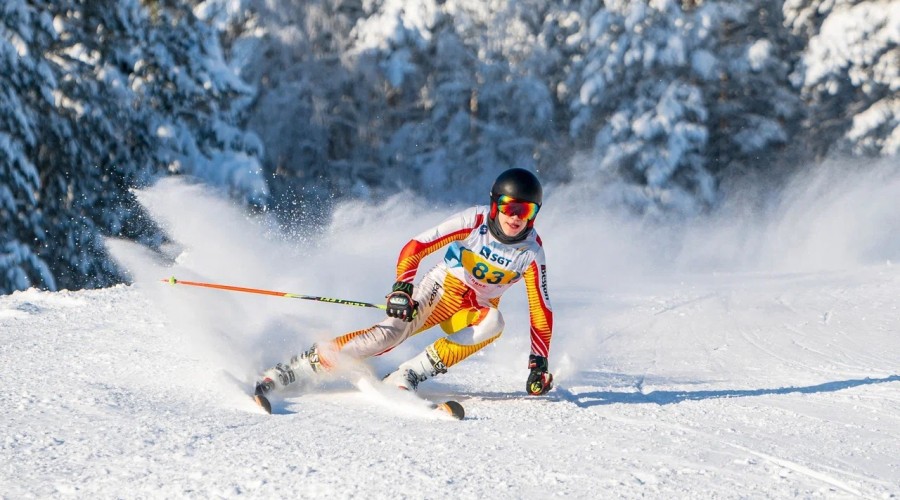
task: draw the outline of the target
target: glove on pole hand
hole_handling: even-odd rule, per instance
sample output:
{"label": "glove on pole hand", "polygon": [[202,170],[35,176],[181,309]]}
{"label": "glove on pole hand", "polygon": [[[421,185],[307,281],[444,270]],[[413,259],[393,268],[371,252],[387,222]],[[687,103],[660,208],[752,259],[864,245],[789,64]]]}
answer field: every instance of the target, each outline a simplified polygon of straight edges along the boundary
{"label": "glove on pole hand", "polygon": [[410,283],[399,281],[393,285],[391,293],[387,295],[386,310],[388,316],[400,319],[404,321],[409,322],[415,318],[418,308],[418,303],[412,299],[413,285]]}
{"label": "glove on pole hand", "polygon": [[548,367],[548,361],[546,357],[534,355],[529,356],[529,365],[530,373],[527,381],[526,392],[530,395],[540,395],[549,391],[552,387],[553,376],[547,371]]}

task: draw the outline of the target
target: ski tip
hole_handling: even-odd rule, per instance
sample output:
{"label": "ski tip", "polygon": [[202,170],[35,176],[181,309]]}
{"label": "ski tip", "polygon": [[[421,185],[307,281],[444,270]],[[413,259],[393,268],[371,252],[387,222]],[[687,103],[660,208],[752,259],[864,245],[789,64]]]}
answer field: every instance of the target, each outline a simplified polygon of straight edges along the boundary
{"label": "ski tip", "polygon": [[446,412],[454,418],[458,420],[462,420],[465,416],[465,412],[463,406],[459,403],[455,401],[450,400],[436,405],[436,409]]}
{"label": "ski tip", "polygon": [[253,398],[256,404],[264,410],[268,414],[272,414],[272,409],[271,404],[265,396],[261,395],[254,395]]}

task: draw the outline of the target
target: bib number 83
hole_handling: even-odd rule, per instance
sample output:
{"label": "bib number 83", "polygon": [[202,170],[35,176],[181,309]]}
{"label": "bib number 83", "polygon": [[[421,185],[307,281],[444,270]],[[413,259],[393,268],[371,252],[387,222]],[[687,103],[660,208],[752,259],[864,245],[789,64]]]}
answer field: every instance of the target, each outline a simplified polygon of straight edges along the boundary
{"label": "bib number 83", "polygon": [[[489,267],[484,263],[477,263],[472,270],[472,275],[480,281],[484,281],[490,284],[496,284],[500,283],[505,275],[503,272],[494,270],[495,271],[490,271]],[[489,272],[492,277],[487,279],[486,278]]]}
{"label": "bib number 83", "polygon": [[481,281],[495,285],[497,284],[510,282],[515,279],[519,273],[513,272],[512,279],[507,279],[507,273],[496,269],[493,269],[485,263],[481,262],[475,264],[471,270],[472,276]]}
{"label": "bib number 83", "polygon": [[487,262],[480,256],[466,249],[461,252],[460,263],[474,279],[480,282],[492,285],[503,285],[512,283],[520,278],[521,273],[511,270],[496,267]]}

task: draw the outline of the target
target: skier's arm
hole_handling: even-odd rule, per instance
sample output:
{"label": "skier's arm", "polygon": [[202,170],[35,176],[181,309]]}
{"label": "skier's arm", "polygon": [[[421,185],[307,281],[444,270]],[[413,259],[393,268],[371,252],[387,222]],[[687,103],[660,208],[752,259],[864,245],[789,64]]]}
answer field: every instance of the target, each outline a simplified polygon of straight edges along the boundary
{"label": "skier's arm", "polygon": [[543,260],[543,253],[528,268],[524,275],[526,285],[529,307],[530,318],[531,354],[545,358],[549,357],[550,344],[552,335],[553,316],[547,287],[546,266]]}
{"label": "skier's arm", "polygon": [[552,332],[552,315],[547,284],[546,267],[542,250],[526,271],[524,275],[528,297],[530,317],[531,352],[528,366],[530,371],[525,390],[532,395],[544,394],[552,388],[553,375],[549,373],[548,357]]}
{"label": "skier's arm", "polygon": [[397,265],[397,277],[391,292],[387,296],[386,311],[388,316],[398,318],[404,321],[412,321],[416,316],[418,309],[418,303],[413,298],[413,283],[419,265],[422,259],[428,255],[454,241],[465,239],[472,230],[482,223],[484,217],[474,208],[455,214],[440,224],[424,232],[410,240],[401,251]]}
{"label": "skier's arm", "polygon": [[397,282],[413,283],[418,267],[422,259],[452,242],[465,239],[473,229],[483,223],[483,215],[477,214],[474,207],[465,211],[455,214],[436,226],[418,235],[409,241],[400,252],[397,265]]}

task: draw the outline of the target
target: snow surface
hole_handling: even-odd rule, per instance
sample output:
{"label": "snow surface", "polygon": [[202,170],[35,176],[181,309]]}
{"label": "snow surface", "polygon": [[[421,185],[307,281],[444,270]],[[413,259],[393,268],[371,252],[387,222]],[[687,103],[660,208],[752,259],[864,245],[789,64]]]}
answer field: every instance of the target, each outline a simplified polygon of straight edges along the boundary
{"label": "snow surface", "polygon": [[[801,272],[733,264],[731,269],[669,268],[652,261],[640,228],[604,216],[566,217],[560,206],[574,195],[551,190],[538,224],[547,248],[556,323],[550,362],[559,386],[546,397],[524,396],[528,342],[524,290],[512,289],[501,305],[508,331],[493,345],[421,387],[421,395],[434,400],[457,399],[466,406],[467,419],[454,422],[407,409],[409,405],[340,380],[327,382],[312,394],[290,393],[275,402],[275,416],[264,415],[245,394],[257,372],[314,342],[379,320],[381,311],[281,298],[168,285],[159,280],[167,276],[377,302],[392,282],[396,253],[408,237],[454,210],[396,198],[377,206],[345,204],[318,233],[284,239],[201,189],[168,180],[139,196],[177,243],[159,254],[122,242],[108,242],[115,256],[133,275],[136,284],[101,290],[53,293],[30,290],[0,297],[0,498],[220,498],[224,497],[375,498],[894,498],[900,495],[900,313],[900,269],[870,247],[831,266]],[[379,377],[438,336],[428,331],[367,365]],[[681,252],[695,254],[692,241],[724,248],[732,233],[708,226],[715,236],[684,235]],[[782,233],[793,219],[796,239],[812,221],[784,215],[771,223]],[[817,196],[803,212],[828,214],[829,196]],[[833,243],[859,229],[864,219],[851,228],[832,226]]]}

